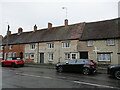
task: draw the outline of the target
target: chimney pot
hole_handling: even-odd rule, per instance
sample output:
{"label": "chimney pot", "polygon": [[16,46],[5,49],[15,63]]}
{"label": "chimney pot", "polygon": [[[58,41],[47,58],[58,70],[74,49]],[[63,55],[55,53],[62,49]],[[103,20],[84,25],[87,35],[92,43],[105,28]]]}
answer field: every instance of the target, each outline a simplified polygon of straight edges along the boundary
{"label": "chimney pot", "polygon": [[34,30],[35,31],[37,31],[37,27],[35,23]]}
{"label": "chimney pot", "polygon": [[52,23],[48,23],[48,29],[51,29],[52,27]]}
{"label": "chimney pot", "polygon": [[68,19],[65,19],[64,23],[66,27],[67,25],[68,27]]}
{"label": "chimney pot", "polygon": [[20,27],[19,29],[18,27],[18,33],[22,33],[23,31],[24,30]]}

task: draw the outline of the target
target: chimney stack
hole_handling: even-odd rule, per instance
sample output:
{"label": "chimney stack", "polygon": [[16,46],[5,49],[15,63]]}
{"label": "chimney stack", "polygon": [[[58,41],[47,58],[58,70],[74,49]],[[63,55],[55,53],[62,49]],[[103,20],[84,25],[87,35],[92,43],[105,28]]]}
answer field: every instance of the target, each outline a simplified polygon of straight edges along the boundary
{"label": "chimney stack", "polygon": [[67,25],[68,27],[68,19],[65,19],[64,23],[66,27]]}
{"label": "chimney stack", "polygon": [[20,27],[19,29],[18,27],[18,33],[22,33],[23,31],[24,30]]}
{"label": "chimney stack", "polygon": [[48,29],[51,29],[52,28],[52,24],[50,23],[48,23]]}
{"label": "chimney stack", "polygon": [[11,33],[9,24],[8,26],[7,35],[10,35]]}
{"label": "chimney stack", "polygon": [[34,30],[35,31],[37,31],[37,27],[35,23]]}
{"label": "chimney stack", "polygon": [[7,35],[10,35],[11,33],[11,31],[7,31]]}

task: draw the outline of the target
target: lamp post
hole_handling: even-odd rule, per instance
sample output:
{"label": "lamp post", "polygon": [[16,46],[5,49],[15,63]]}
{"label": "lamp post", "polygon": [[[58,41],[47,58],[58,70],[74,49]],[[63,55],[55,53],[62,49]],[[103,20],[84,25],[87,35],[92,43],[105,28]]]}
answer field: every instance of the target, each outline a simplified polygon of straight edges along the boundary
{"label": "lamp post", "polygon": [[67,13],[67,7],[63,7],[61,8],[66,10],[66,18],[67,20],[67,15],[68,11]]}

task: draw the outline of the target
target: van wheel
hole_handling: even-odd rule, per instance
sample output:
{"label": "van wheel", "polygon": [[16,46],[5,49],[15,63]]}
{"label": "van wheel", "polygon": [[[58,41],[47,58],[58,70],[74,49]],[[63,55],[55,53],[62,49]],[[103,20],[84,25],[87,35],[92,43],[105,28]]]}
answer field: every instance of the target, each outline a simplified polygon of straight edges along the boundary
{"label": "van wheel", "polygon": [[115,71],[114,75],[116,79],[120,80],[120,71]]}
{"label": "van wheel", "polygon": [[83,68],[83,74],[85,75],[89,75],[90,73],[90,72],[89,68]]}
{"label": "van wheel", "polygon": [[61,66],[59,67],[58,68],[58,72],[63,72],[63,67]]}

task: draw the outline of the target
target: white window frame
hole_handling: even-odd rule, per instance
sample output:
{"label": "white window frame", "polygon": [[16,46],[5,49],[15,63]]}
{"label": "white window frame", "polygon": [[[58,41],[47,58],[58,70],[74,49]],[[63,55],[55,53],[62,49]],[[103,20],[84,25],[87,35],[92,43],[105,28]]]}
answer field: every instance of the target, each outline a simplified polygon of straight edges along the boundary
{"label": "white window frame", "polygon": [[65,59],[67,59],[65,60],[70,59],[70,53],[66,53],[68,52],[64,53]]}
{"label": "white window frame", "polygon": [[47,46],[48,44],[48,48],[54,48],[54,43],[48,43]]}
{"label": "white window frame", "polygon": [[[77,58],[77,53],[71,53],[71,59],[78,59]],[[72,57],[72,55],[76,55],[75,58]]]}
{"label": "white window frame", "polygon": [[115,40],[113,39],[107,39],[107,46],[115,46]]}
{"label": "white window frame", "polygon": [[29,53],[25,53],[25,58],[28,59],[29,59]]}
{"label": "white window frame", "polygon": [[93,46],[93,40],[89,40],[88,42],[87,40],[87,46],[89,47]]}
{"label": "white window frame", "polygon": [[[111,61],[111,54],[109,53],[99,53],[97,54],[98,58],[98,62],[102,61],[109,62]],[[106,59],[107,58],[109,59]]]}
{"label": "white window frame", "polygon": [[[34,53],[30,53],[30,59],[34,59],[35,58],[35,54]],[[32,56],[33,54],[33,58]]]}
{"label": "white window frame", "polygon": [[70,42],[62,42],[62,48],[69,48],[70,46]]}
{"label": "white window frame", "polygon": [[3,52],[0,52],[0,58],[3,58]]}
{"label": "white window frame", "polygon": [[0,50],[3,50],[3,46],[0,46]]}
{"label": "white window frame", "polygon": [[52,53],[48,53],[48,59],[49,61],[53,61],[54,57],[54,54]]}
{"label": "white window frame", "polygon": [[35,44],[30,44],[30,48],[31,50],[35,50],[36,47]]}
{"label": "white window frame", "polygon": [[11,52],[9,52],[8,55],[8,57],[13,57],[13,53]]}
{"label": "white window frame", "polygon": [[17,57],[17,53],[15,51],[13,54],[13,57]]}
{"label": "white window frame", "polygon": [[9,50],[12,50],[13,46],[14,45],[10,45],[9,48]]}

